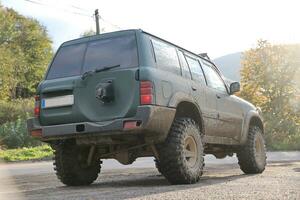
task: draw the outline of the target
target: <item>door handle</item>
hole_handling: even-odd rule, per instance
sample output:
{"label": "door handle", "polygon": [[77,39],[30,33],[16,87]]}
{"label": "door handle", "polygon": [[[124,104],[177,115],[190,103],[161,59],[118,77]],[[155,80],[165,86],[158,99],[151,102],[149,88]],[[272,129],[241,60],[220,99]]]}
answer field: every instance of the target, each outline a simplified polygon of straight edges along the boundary
{"label": "door handle", "polygon": [[216,94],[217,99],[220,99],[222,97],[220,95]]}
{"label": "door handle", "polygon": [[192,90],[195,91],[197,90],[197,88],[193,86],[191,86]]}

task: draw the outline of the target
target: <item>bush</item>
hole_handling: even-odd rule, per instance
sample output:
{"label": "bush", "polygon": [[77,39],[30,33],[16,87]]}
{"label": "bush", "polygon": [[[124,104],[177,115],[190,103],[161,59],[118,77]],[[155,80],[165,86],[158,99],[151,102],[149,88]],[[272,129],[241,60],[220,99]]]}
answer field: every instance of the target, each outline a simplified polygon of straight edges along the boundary
{"label": "bush", "polygon": [[273,141],[268,143],[267,145],[267,149],[269,150],[276,151],[291,151],[291,150],[295,151],[299,151],[300,149],[300,133],[298,134],[292,135],[286,136],[288,137],[283,138],[280,140],[273,140]]}
{"label": "bush", "polygon": [[0,143],[4,148],[13,149],[11,148],[31,147],[38,146],[42,144],[41,142],[33,138],[28,134],[27,130],[26,119],[19,119],[14,122],[8,122],[0,126]]}
{"label": "bush", "polygon": [[32,148],[26,148],[7,150],[0,150],[0,160],[2,159],[9,162],[12,161],[16,161],[35,160],[40,160],[50,158],[53,156],[53,151],[50,146],[46,145],[41,146]]}
{"label": "bush", "polygon": [[34,100],[33,98],[29,99],[19,99],[10,101],[6,101],[0,100],[0,125],[4,124],[8,122],[13,122],[18,120],[19,119],[25,119],[31,116],[33,116]]}

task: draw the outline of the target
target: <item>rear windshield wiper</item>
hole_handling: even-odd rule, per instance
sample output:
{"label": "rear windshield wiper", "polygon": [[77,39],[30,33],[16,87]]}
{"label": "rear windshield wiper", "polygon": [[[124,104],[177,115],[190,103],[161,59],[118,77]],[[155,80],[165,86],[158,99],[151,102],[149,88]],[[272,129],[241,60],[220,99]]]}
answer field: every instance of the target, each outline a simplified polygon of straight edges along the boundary
{"label": "rear windshield wiper", "polygon": [[113,68],[120,67],[120,65],[115,65],[113,66],[108,66],[101,68],[97,68],[94,70],[88,71],[83,73],[81,77],[82,80],[86,79],[88,76],[93,74],[96,73],[109,70]]}

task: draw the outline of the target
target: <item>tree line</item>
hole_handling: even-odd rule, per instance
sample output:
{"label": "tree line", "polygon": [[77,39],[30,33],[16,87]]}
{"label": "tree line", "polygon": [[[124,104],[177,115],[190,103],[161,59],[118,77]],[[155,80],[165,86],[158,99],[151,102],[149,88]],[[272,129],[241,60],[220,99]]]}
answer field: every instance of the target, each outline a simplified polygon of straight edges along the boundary
{"label": "tree line", "polygon": [[243,55],[241,73],[241,81],[242,89],[239,95],[243,98],[251,102],[262,109],[265,125],[266,138],[269,145],[270,146],[276,149],[281,147],[300,149],[300,44],[286,45],[273,45],[264,40],[259,40],[256,47],[247,51]]}
{"label": "tree line", "polygon": [[52,49],[52,42],[45,27],[36,20],[32,18],[25,17],[19,14],[12,9],[5,8],[0,5],[0,84],[0,100],[10,101],[15,99],[32,97],[34,95],[36,86],[42,78],[48,63],[53,54]]}

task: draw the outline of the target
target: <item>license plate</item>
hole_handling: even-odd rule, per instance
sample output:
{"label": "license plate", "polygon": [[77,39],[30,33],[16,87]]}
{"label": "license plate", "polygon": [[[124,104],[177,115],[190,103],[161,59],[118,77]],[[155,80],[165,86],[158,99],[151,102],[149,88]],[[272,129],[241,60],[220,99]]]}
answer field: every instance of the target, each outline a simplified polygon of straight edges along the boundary
{"label": "license plate", "polygon": [[66,95],[64,96],[54,97],[42,99],[41,106],[43,108],[49,108],[58,107],[69,106],[74,104],[74,96],[72,95]]}

